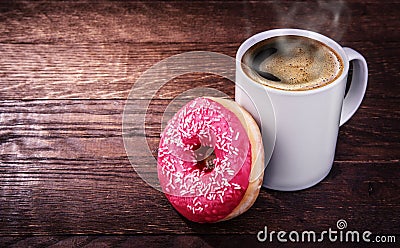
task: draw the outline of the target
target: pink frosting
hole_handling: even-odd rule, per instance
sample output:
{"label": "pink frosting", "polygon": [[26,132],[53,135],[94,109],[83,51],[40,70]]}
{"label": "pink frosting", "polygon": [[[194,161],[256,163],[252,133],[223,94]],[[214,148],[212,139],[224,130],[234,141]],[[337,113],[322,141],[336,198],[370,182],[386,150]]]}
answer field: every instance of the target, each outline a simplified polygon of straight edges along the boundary
{"label": "pink frosting", "polygon": [[[158,155],[158,175],[161,186],[168,199],[178,212],[190,220],[197,222],[215,222],[224,218],[232,212],[242,199],[248,187],[251,168],[251,144],[245,129],[236,115],[218,103],[207,98],[197,98],[187,104],[170,120],[161,136]],[[204,162],[198,162],[208,156],[213,149],[215,156],[213,160],[214,167],[207,167]]]}

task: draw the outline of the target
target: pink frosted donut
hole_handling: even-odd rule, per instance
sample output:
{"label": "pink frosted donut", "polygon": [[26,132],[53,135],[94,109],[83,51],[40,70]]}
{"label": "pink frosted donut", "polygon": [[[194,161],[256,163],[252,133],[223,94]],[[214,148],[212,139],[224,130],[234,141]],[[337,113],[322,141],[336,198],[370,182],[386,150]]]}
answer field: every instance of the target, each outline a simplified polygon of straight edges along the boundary
{"label": "pink frosted donut", "polygon": [[158,153],[158,175],[162,189],[168,199],[178,212],[191,221],[203,223],[221,221],[230,219],[248,210],[254,202],[261,186],[264,167],[264,152],[260,132],[257,125],[251,116],[235,102],[223,98],[196,98],[179,110],[169,122],[161,136]]}

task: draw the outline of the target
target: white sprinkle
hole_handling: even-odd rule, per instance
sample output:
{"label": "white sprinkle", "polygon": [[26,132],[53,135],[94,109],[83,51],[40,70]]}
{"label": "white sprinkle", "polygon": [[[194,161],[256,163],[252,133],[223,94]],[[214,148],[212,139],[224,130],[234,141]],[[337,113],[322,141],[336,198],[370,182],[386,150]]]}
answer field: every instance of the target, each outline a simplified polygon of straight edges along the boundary
{"label": "white sprinkle", "polygon": [[235,140],[238,140],[239,134],[241,133],[237,132],[235,138]]}
{"label": "white sprinkle", "polygon": [[219,195],[221,203],[224,203],[222,195]]}
{"label": "white sprinkle", "polygon": [[228,187],[230,187],[231,186],[229,182],[228,182],[226,178],[224,178],[222,179],[223,185],[224,185]]}
{"label": "white sprinkle", "polygon": [[200,188],[198,190],[198,194],[199,196],[203,196],[204,195],[203,190],[203,189],[200,185]]}
{"label": "white sprinkle", "polygon": [[208,184],[206,187],[205,191],[205,195],[208,195],[211,188],[211,184]]}
{"label": "white sprinkle", "polygon": [[241,186],[240,185],[236,183],[232,183],[232,184],[234,187],[234,189],[241,189]]}

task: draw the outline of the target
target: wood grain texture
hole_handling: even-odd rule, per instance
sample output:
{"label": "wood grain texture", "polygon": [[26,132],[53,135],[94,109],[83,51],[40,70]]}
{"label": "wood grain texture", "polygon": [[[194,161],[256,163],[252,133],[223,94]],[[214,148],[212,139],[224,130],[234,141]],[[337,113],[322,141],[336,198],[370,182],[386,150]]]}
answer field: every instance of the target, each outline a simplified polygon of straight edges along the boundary
{"label": "wood grain texture", "polygon": [[[9,247],[24,247],[28,246],[33,248],[38,247],[49,247],[53,248],[60,247],[83,247],[87,248],[96,247],[132,247],[145,248],[150,246],[155,248],[174,247],[199,247],[210,248],[214,247],[229,248],[241,247],[245,245],[252,247],[266,247],[270,246],[289,247],[293,247],[293,243],[286,243],[278,242],[276,238],[271,242],[267,241],[263,243],[257,241],[256,235],[166,235],[109,235],[105,236],[97,235],[79,235],[74,236],[66,235],[42,236],[18,237],[0,237],[0,244]],[[366,246],[371,247],[396,247],[395,244],[369,243],[341,243],[341,247],[349,246],[350,247]],[[299,242],[294,246],[299,247],[338,247],[336,243],[329,242],[314,244],[306,242],[303,243]]]}
{"label": "wood grain texture", "polygon": [[[318,7],[323,10],[320,14],[311,4],[284,2],[275,4],[271,2],[213,2],[205,4],[200,2],[172,2],[168,3],[150,2],[90,2],[80,1],[74,4],[61,2],[17,2],[13,4],[6,2],[1,2],[2,11],[0,15],[0,69],[1,73],[0,84],[4,90],[0,92],[1,99],[77,99],[125,99],[132,85],[144,71],[157,62],[170,56],[184,52],[196,50],[216,51],[233,57],[241,42],[253,34],[268,29],[282,27],[291,27],[306,28],[324,33],[340,42],[344,46],[354,47],[365,55],[370,67],[370,86],[375,95],[397,97],[399,89],[391,87],[397,80],[399,61],[398,41],[399,37],[398,27],[400,23],[397,13],[399,3],[390,3],[386,4],[372,3],[367,4],[354,2],[341,6],[336,4]],[[341,22],[333,24],[328,20],[318,20],[327,11],[335,10],[340,7],[347,15],[342,14]],[[266,9],[270,9],[282,19],[264,13]],[[296,22],[294,16],[302,16],[302,22]],[[377,20],[386,25],[379,25]],[[358,25],[351,25],[355,20]],[[209,13],[215,13],[211,18]]]}
{"label": "wood grain texture", "polygon": [[176,213],[163,195],[142,182],[127,161],[115,161],[101,162],[85,161],[85,166],[70,161],[66,166],[65,160],[53,160],[47,161],[40,160],[29,163],[19,163],[18,167],[13,163],[4,162],[1,166],[9,172],[2,174],[2,214],[0,231],[4,234],[94,234],[98,233],[109,234],[155,234],[159,233],[184,234],[254,234],[266,225],[273,230],[288,228],[292,230],[306,230],[311,229],[319,232],[335,226],[337,220],[344,219],[356,230],[367,229],[375,233],[399,234],[398,202],[399,198],[397,191],[399,183],[398,175],[392,173],[398,165],[383,163],[368,163],[336,162],[329,176],[323,182],[311,189],[294,193],[283,193],[263,189],[254,205],[248,212],[228,222],[205,225],[188,222]]}
{"label": "wood grain texture", "polygon": [[[2,128],[0,132],[0,146],[2,159],[62,158],[67,159],[81,158],[97,160],[103,157],[115,159],[124,159],[126,155],[122,140],[122,113],[126,102],[122,100],[35,100],[33,101],[1,101],[0,106],[0,118],[2,122]],[[376,100],[367,103],[369,107],[361,108],[349,122],[340,129],[336,161],[344,162],[348,161],[359,162],[365,161],[370,162],[398,162],[398,152],[399,148],[398,139],[399,132],[398,128],[399,116],[394,116],[390,109],[386,110],[378,108],[387,100]],[[146,115],[146,123],[132,122],[129,127],[133,130],[146,128],[146,137],[151,150],[157,149],[159,137],[162,128],[161,121],[164,114],[174,114],[164,112],[170,101],[166,100],[154,99],[147,110],[135,108],[135,112],[131,114],[134,118],[140,114]],[[381,136],[381,132],[385,132],[385,136]],[[140,134],[133,132],[133,136]]]}
{"label": "wood grain texture", "polygon": [[[176,213],[162,194],[143,182],[127,160],[122,141],[121,114],[125,101],[119,100],[35,100],[31,101],[3,101],[0,106],[2,123],[0,151],[1,165],[1,218],[0,233],[16,234],[111,233],[200,233],[204,234],[221,233],[254,233],[266,223],[273,228],[279,228],[283,220],[287,226],[299,229],[312,227],[320,229],[334,225],[337,219],[344,218],[359,228],[367,226],[374,231],[399,232],[397,210],[399,206],[398,188],[400,183],[398,169],[398,147],[395,125],[398,119],[390,119],[376,118],[376,128],[359,126],[377,112],[363,109],[354,118],[354,124],[350,123],[340,131],[338,148],[334,168],[328,178],[312,189],[295,193],[286,193],[263,190],[253,208],[246,214],[229,222],[212,225],[199,225],[187,222]],[[161,118],[168,101],[164,100],[154,100],[150,107],[146,125],[146,134],[150,150],[158,147]],[[155,161],[143,154],[139,148],[135,154],[135,166],[155,166]],[[386,125],[386,135],[394,135],[393,140],[376,135]],[[139,128],[144,123],[132,123],[132,129]],[[138,114],[146,109],[135,109]],[[376,220],[385,217],[385,223]],[[248,230],[242,226],[254,226]],[[327,210],[331,214],[325,217]]]}
{"label": "wood grain texture", "polygon": [[[151,44],[141,45],[143,44],[79,44],[0,44],[0,74],[0,85],[3,89],[0,93],[1,99],[126,99],[133,85],[143,73],[157,63],[171,56],[191,51],[212,51],[234,57],[240,43],[219,43],[215,44],[201,43],[182,43],[178,45],[169,43]],[[365,55],[369,65],[370,76],[368,90],[366,97],[397,97],[399,93],[398,87],[393,87],[397,81],[400,66],[397,42],[374,43],[366,40],[366,42],[347,42],[342,45],[356,48]],[[193,87],[192,83],[201,81],[201,78],[191,78],[186,87]],[[171,85],[171,89],[175,90],[184,84],[180,81],[175,81],[176,85]],[[179,64],[171,63],[170,68],[179,68]],[[204,63],[212,63],[205,56]]]}
{"label": "wood grain texture", "polygon": [[[387,1],[383,3],[376,1],[333,1],[329,4],[315,1],[311,2],[275,1],[268,1],[214,1],[210,2],[194,1],[172,1],[168,2],[154,1],[137,1],[133,2],[117,1],[79,1],[75,3],[47,1],[28,1],[2,2],[0,6],[1,12],[1,35],[0,42],[15,43],[76,43],[76,41],[98,43],[133,42],[141,43],[150,42],[240,42],[254,34],[271,28],[288,27],[296,27],[328,34],[337,40],[352,41],[371,41],[384,40],[397,42],[400,37],[398,30],[400,22],[398,15],[399,1]],[[340,14],[338,19],[335,23],[335,14]]]}
{"label": "wood grain texture", "polygon": [[[262,247],[268,244],[258,243],[255,236],[266,224],[271,231],[312,230],[317,232],[336,227],[337,219],[346,219],[351,230],[369,230],[375,234],[389,234],[400,235],[400,163],[399,88],[397,83],[400,74],[399,49],[400,3],[396,1],[333,1],[329,4],[319,1],[309,2],[277,1],[165,1],[85,1],[69,2],[47,1],[0,1],[0,247],[118,247],[169,247],[235,247],[247,245]],[[307,190],[287,193],[263,189],[254,206],[243,215],[224,223],[201,225],[187,221],[176,212],[162,194],[145,183],[130,163],[124,149],[122,119],[125,104],[133,104],[148,100],[147,94],[126,102],[132,86],[138,86],[141,92],[148,93],[146,86],[134,85],[138,78],[154,64],[173,55],[191,51],[211,51],[234,56],[239,45],[250,36],[261,31],[281,27],[305,28],[319,32],[335,39],[342,45],[357,49],[367,58],[369,69],[369,84],[365,98],[360,108],[348,123],[340,128],[334,166],[328,177],[318,185]],[[151,175],[156,160],[144,150],[155,151],[158,145],[162,119],[166,109],[175,97],[196,87],[212,88],[234,97],[234,85],[227,79],[207,73],[190,73],[173,79],[157,91],[148,108],[132,105],[129,114],[134,119],[146,114],[145,123],[133,121],[127,126],[131,137],[140,139],[144,128],[147,145],[140,142],[132,160],[134,165]],[[179,68],[183,64],[171,64],[172,68]],[[337,243],[324,243],[323,246],[335,246]],[[335,14],[340,12],[339,18],[335,23]],[[309,244],[295,244],[301,247]]]}
{"label": "wood grain texture", "polygon": [[[24,45],[6,44],[0,45],[0,49],[2,56],[0,60],[0,70],[2,74],[0,85],[5,89],[0,92],[1,99],[97,99],[126,99],[133,85],[142,73],[158,62],[173,55],[194,50],[205,50],[231,54],[232,57],[238,45],[214,45],[187,43],[183,43],[178,46],[169,44],[151,44],[144,46],[140,44],[119,44],[103,45],[83,44],[49,45],[23,44]],[[200,80],[193,76],[186,87],[192,87],[192,82]],[[176,81],[176,89],[179,84],[183,86],[183,82]],[[204,62],[211,63],[205,59]],[[174,64],[170,66],[180,66]]]}

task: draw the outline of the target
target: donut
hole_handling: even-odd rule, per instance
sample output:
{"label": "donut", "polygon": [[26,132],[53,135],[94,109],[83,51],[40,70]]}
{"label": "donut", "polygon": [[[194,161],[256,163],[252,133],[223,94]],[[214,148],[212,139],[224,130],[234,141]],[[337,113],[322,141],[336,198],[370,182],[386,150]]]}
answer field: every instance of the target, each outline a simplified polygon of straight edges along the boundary
{"label": "donut", "polygon": [[254,203],[261,187],[264,170],[264,151],[260,131],[252,116],[235,102],[227,99],[208,97],[200,97],[189,102],[178,111],[167,124],[161,135],[158,152],[157,170],[161,188],[168,200],[179,213],[191,221],[201,223],[210,223],[228,220],[241,214],[248,210]]}

